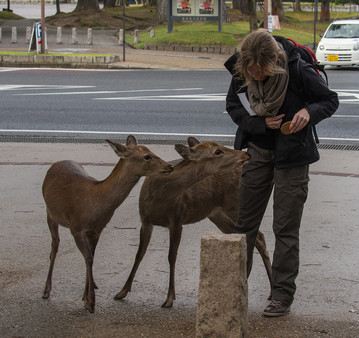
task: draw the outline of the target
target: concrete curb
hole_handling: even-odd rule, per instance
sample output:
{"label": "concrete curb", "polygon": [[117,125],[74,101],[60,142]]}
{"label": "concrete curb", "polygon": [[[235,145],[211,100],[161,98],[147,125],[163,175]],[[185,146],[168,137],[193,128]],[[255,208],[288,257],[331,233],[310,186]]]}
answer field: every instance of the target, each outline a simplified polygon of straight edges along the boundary
{"label": "concrete curb", "polygon": [[238,51],[238,48],[234,47],[224,46],[191,46],[169,45],[159,45],[145,44],[143,50],[168,51],[184,52],[203,53],[226,54],[231,55]]}
{"label": "concrete curb", "polygon": [[0,55],[0,66],[5,67],[13,66],[24,67],[32,67],[34,66],[39,67],[43,66],[48,67],[58,67],[81,68],[92,68],[96,67],[101,68],[109,68],[109,65],[113,64],[120,61],[119,55],[99,56],[90,56],[46,55]]}

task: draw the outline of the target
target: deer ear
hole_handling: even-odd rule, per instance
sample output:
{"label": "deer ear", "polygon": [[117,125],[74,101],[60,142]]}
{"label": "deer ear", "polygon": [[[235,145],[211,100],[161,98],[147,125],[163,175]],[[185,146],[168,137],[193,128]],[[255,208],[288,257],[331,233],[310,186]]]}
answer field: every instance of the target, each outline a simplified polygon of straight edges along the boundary
{"label": "deer ear", "polygon": [[185,159],[189,160],[193,160],[197,157],[197,153],[195,148],[191,148],[181,144],[176,144],[175,146],[175,150]]}
{"label": "deer ear", "polygon": [[187,141],[188,141],[189,146],[192,147],[200,143],[200,141],[194,137],[188,137]]}
{"label": "deer ear", "polygon": [[126,146],[110,140],[106,140],[111,147],[119,157],[125,157],[129,155],[130,153],[129,148]]}
{"label": "deer ear", "polygon": [[137,145],[137,141],[135,137],[133,135],[130,135],[127,137],[126,144],[128,146],[132,145],[135,146]]}

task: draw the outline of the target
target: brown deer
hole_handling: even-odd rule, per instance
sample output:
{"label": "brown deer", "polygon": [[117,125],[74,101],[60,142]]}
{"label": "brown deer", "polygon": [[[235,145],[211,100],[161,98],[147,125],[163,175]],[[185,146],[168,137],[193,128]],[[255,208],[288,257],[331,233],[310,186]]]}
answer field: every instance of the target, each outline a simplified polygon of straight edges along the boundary
{"label": "brown deer", "polygon": [[79,163],[72,161],[60,161],[53,164],[48,171],[43,183],[42,190],[47,212],[47,220],[52,239],[49,270],[42,298],[47,299],[50,295],[52,284],[52,272],[60,241],[58,229],[60,225],[70,229],[78,248],[84,257],[86,265],[86,281],[83,299],[86,308],[90,313],[94,313],[95,303],[95,291],[97,287],[94,280],[92,269],[95,251],[101,232],[112,217],[114,212],[125,199],[142,176],[148,176],[161,174],[166,175],[172,172],[173,166],[159,158],[146,147],[138,145],[135,137],[129,135],[125,145],[106,140],[120,158],[117,164],[109,176],[104,181],[98,181],[87,174]]}
{"label": "brown deer", "polygon": [[[153,224],[169,228],[170,247],[168,256],[170,271],[169,287],[167,297],[162,307],[171,307],[175,298],[175,266],[178,248],[181,240],[182,226],[186,224],[190,224],[201,221],[207,217],[224,233],[232,233],[234,228],[234,222],[237,216],[238,184],[242,166],[248,158],[246,152],[230,149],[212,142],[199,143],[197,139],[190,137],[188,141],[191,147],[176,144],[175,149],[184,159],[175,165],[173,173],[167,177],[147,177],[142,185],[139,202],[140,215],[142,223],[140,234],[140,242],[133,267],[123,289],[115,296],[115,300],[124,298],[131,289],[133,280],[140,263],[144,256],[152,234]],[[256,246],[262,257],[269,276],[271,275],[271,264],[263,234],[260,233],[257,239]]]}

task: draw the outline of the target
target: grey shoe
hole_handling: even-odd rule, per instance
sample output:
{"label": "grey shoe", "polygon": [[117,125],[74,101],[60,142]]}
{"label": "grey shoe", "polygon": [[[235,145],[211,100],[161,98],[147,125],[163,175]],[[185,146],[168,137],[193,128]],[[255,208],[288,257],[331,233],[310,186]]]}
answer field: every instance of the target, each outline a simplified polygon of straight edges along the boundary
{"label": "grey shoe", "polygon": [[272,300],[271,300],[267,307],[265,309],[263,313],[264,316],[275,317],[277,317],[282,316],[290,311],[290,305],[287,305],[280,301]]}

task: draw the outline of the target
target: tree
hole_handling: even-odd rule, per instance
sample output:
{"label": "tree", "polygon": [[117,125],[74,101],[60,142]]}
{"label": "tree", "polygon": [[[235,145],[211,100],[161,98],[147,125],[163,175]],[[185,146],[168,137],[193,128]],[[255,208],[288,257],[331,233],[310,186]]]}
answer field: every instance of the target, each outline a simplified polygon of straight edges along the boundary
{"label": "tree", "polygon": [[122,1],[114,0],[104,0],[104,8],[112,8],[116,7],[117,4],[117,2],[119,7],[122,6]]}
{"label": "tree", "polygon": [[156,5],[156,20],[158,23],[162,23],[167,21],[168,17],[168,0],[157,0]]}
{"label": "tree", "polygon": [[272,0],[272,13],[273,15],[277,15],[280,21],[284,21],[285,20],[283,6],[282,0]]}
{"label": "tree", "polygon": [[256,0],[248,0],[248,4],[250,19],[250,23],[249,21],[250,26],[250,30],[251,32],[257,29],[258,27],[258,21],[256,9]]}
{"label": "tree", "polygon": [[321,5],[321,10],[320,21],[329,21],[330,19],[330,0],[322,0]]}
{"label": "tree", "polygon": [[237,5],[237,4],[235,5],[239,8],[235,8],[240,10],[242,14],[249,15],[249,4],[248,0],[233,0],[233,9],[234,7],[235,2],[239,4]]}
{"label": "tree", "polygon": [[78,11],[91,10],[98,11],[100,10],[98,0],[78,0],[77,5],[74,11]]}
{"label": "tree", "polygon": [[299,12],[301,11],[301,4],[300,0],[295,0],[295,6],[294,11]]}

